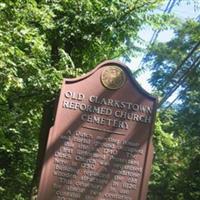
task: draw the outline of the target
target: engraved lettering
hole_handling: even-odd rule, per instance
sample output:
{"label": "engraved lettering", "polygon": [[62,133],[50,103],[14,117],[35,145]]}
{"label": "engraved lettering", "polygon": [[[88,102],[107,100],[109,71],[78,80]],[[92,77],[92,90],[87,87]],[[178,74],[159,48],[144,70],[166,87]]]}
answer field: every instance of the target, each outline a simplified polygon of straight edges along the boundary
{"label": "engraved lettering", "polygon": [[68,98],[75,100],[82,101],[85,97],[86,96],[82,93],[78,93],[70,91],[66,91],[64,94],[65,97]]}

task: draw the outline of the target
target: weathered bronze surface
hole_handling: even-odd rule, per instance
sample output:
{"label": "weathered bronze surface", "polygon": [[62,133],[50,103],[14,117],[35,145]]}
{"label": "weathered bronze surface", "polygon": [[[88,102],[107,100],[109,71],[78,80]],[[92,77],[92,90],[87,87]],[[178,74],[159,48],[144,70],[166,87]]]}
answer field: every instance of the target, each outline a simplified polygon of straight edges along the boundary
{"label": "weathered bronze surface", "polygon": [[121,88],[124,84],[126,80],[126,76],[124,72],[120,67],[114,66],[107,66],[103,71],[101,75],[101,79],[102,83],[106,88],[111,89],[117,89]]}
{"label": "weathered bronze surface", "polygon": [[152,129],[155,117],[156,103],[156,99],[145,92],[130,75],[130,73],[126,66],[118,62],[110,61],[106,61],[97,66],[94,70],[82,77],[75,79],[64,79],[60,94],[54,125],[50,128],[45,154],[40,181],[38,196],[38,200],[140,200],[146,200],[148,182],[153,154],[152,137]]}

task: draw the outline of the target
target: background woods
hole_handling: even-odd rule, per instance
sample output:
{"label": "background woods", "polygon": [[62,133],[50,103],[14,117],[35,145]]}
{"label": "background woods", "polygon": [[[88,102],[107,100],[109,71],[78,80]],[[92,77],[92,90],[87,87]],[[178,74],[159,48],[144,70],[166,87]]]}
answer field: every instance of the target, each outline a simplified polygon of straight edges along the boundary
{"label": "background woods", "polygon": [[168,105],[165,100],[158,113],[154,138],[154,142],[156,151],[152,177],[150,184],[149,199],[156,200],[170,199],[185,200],[200,199],[200,193],[198,187],[200,183],[199,175],[200,157],[199,141],[200,116],[199,87],[200,81],[199,56],[200,26],[198,20],[189,20],[184,23],[174,17],[167,14],[156,14],[155,10],[165,0],[104,0],[100,1],[96,0],[73,1],[69,0],[6,0],[0,2],[0,113],[0,195],[2,200],[9,200],[13,199],[20,200],[28,199],[31,187],[31,181],[34,173],[38,148],[38,140],[42,118],[43,108],[56,97],[63,77],[75,77],[87,72],[104,59],[118,59],[122,57],[129,63],[132,56],[143,50],[139,47],[142,42],[138,32],[144,25],[149,25],[157,29],[173,28],[176,36],[168,43],[157,43],[149,47],[145,63],[145,69],[149,68],[152,72],[152,77],[150,81],[156,92],[162,99],[178,86],[180,91],[179,104]]}

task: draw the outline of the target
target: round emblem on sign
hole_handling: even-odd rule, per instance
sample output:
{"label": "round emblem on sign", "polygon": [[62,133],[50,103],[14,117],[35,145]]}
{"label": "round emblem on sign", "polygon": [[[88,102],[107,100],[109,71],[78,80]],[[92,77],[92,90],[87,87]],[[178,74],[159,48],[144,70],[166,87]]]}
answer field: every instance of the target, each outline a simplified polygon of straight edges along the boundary
{"label": "round emblem on sign", "polygon": [[124,72],[120,67],[114,66],[107,66],[106,69],[104,69],[101,75],[101,81],[104,86],[109,89],[113,89],[113,90],[121,88],[124,84],[126,80],[126,76]]}

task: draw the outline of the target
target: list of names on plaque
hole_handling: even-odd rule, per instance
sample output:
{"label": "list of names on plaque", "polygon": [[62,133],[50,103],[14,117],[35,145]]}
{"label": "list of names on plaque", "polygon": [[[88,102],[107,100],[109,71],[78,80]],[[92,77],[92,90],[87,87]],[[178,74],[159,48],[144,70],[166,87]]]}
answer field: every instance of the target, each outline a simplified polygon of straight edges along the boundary
{"label": "list of names on plaque", "polygon": [[[55,153],[54,158],[54,176],[58,177],[58,181],[54,183],[54,188],[58,199],[79,199],[84,192],[90,187],[90,192],[86,197],[86,199],[92,199],[103,190],[105,185],[109,183],[110,191],[103,196],[107,199],[119,199],[119,197],[129,200],[130,198],[127,196],[131,190],[136,190],[137,188],[138,179],[141,175],[143,169],[138,161],[137,157],[143,154],[143,152],[138,143],[127,141],[122,142],[112,137],[108,139],[98,136],[95,139],[92,134],[76,131],[74,134],[72,131],[68,130],[66,135],[61,137],[60,139],[63,144]],[[118,195],[116,194],[119,187],[121,188]]]}

